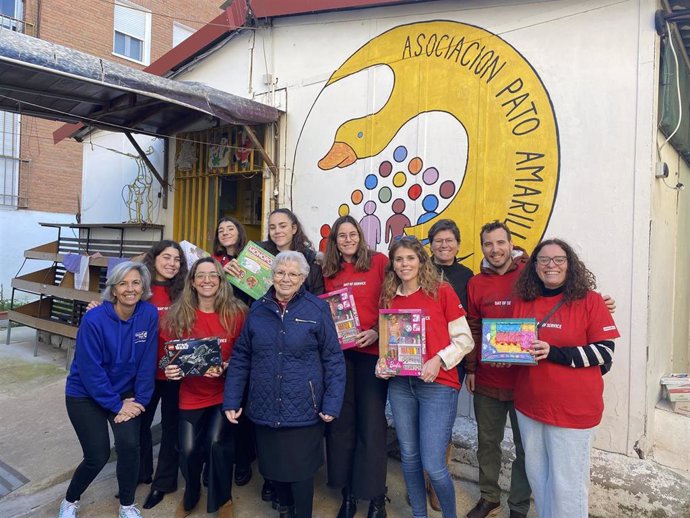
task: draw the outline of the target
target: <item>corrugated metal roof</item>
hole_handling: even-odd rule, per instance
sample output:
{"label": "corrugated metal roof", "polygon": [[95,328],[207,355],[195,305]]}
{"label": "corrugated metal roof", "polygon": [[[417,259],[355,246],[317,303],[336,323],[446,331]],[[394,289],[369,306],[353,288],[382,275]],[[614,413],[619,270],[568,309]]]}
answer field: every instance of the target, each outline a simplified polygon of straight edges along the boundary
{"label": "corrugated metal roof", "polygon": [[167,136],[185,130],[227,124],[261,124],[276,121],[281,113],[278,109],[197,83],[171,80],[6,29],[0,29],[0,110],[67,122],[78,122],[86,126],[82,131],[89,131],[94,128]]}

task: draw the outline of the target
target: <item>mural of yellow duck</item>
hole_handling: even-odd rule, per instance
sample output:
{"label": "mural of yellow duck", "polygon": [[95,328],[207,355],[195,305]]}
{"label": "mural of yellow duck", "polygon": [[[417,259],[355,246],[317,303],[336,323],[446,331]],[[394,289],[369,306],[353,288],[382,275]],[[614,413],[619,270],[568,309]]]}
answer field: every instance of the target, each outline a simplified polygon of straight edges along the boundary
{"label": "mural of yellow duck", "polygon": [[[360,216],[369,244],[384,250],[394,234],[404,233],[424,239],[429,228],[439,217],[456,220],[463,236],[459,257],[476,271],[481,257],[478,230],[484,222],[495,219],[506,221],[513,231],[515,244],[531,250],[544,234],[556,197],[560,166],[559,137],[554,109],[545,87],[530,63],[506,41],[484,29],[453,21],[430,21],[397,26],[370,40],[341,64],[329,78],[322,93],[344,79],[373,67],[386,67],[393,73],[390,94],[378,110],[341,122],[332,138],[321,133],[319,142],[297,143],[296,156],[309,154],[310,173],[337,171],[350,176],[348,184],[355,186],[346,203],[335,204],[339,213]],[[459,155],[453,167],[422,169],[440,157],[425,156],[426,140],[401,131],[412,122],[430,114],[442,114],[467,135],[465,145],[448,140],[445,152]],[[328,224],[336,215],[332,205],[319,216]],[[313,176],[309,181],[329,181]],[[357,168],[365,160],[368,166]]]}

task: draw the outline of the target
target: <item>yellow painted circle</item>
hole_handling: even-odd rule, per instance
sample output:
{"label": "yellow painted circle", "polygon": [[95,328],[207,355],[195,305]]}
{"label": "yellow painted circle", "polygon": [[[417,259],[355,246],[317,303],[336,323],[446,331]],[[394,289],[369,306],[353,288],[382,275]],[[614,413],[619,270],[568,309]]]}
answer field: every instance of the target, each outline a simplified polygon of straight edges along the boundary
{"label": "yellow painted circle", "polygon": [[346,204],[342,204],[339,206],[338,213],[340,217],[349,215],[350,210],[348,205]]}
{"label": "yellow painted circle", "polygon": [[407,180],[406,174],[402,172],[398,172],[394,175],[393,180],[393,185],[396,187],[400,187],[404,186]]}
{"label": "yellow painted circle", "polygon": [[[482,224],[496,219],[507,223],[513,232],[513,244],[531,251],[544,235],[554,205],[559,178],[560,158],[557,122],[548,92],[532,66],[515,48],[495,34],[481,28],[453,21],[430,21],[397,26],[368,41],[339,66],[330,78],[325,88],[342,79],[374,66],[388,66],[396,80],[386,103],[377,112],[341,122],[333,139],[333,149],[317,164],[324,171],[376,156],[388,147],[403,125],[423,113],[447,113],[466,129],[468,144],[467,162],[458,165],[459,172],[457,178],[442,170],[443,180],[452,180],[462,186],[441,213],[422,224],[406,228],[406,233],[425,239],[429,229],[438,218],[448,218],[457,222],[463,237],[459,254],[472,269],[478,271],[482,255],[478,235]],[[393,185],[400,187],[407,181],[404,173],[400,172],[393,177]],[[419,164],[408,164],[408,170],[412,175]]]}

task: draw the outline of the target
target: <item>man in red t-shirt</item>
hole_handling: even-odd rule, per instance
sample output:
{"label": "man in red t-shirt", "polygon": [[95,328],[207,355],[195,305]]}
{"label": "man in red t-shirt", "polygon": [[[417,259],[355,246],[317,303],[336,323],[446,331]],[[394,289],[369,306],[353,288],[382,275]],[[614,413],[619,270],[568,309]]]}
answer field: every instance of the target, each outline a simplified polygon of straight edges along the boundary
{"label": "man in red t-shirt", "polygon": [[465,358],[465,368],[467,373],[466,388],[474,394],[474,407],[478,433],[478,446],[479,482],[481,497],[473,509],[467,514],[467,518],[481,518],[497,516],[501,508],[500,500],[501,490],[498,482],[502,457],[501,443],[503,439],[507,416],[510,416],[516,453],[516,458],[512,465],[510,494],[508,500],[511,518],[526,518],[529,509],[531,492],[525,469],[524,453],[513,402],[513,391],[517,370],[501,364],[480,363],[482,318],[512,318],[512,295],[513,287],[527,260],[527,253],[513,246],[509,229],[503,222],[495,221],[484,225],[479,233],[484,258],[481,264],[481,272],[470,279],[468,285],[468,321],[472,330],[475,347]]}

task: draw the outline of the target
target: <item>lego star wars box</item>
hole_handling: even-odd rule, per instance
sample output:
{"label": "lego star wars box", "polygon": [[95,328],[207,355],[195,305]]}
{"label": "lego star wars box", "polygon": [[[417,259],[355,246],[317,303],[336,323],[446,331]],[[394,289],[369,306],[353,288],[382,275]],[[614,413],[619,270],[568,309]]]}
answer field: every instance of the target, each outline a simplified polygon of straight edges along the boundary
{"label": "lego star wars box", "polygon": [[207,372],[211,370],[217,370],[222,371],[222,362],[219,339],[215,337],[197,339],[195,338],[172,340],[164,343],[168,364],[176,365],[180,367],[184,376],[202,376]]}

